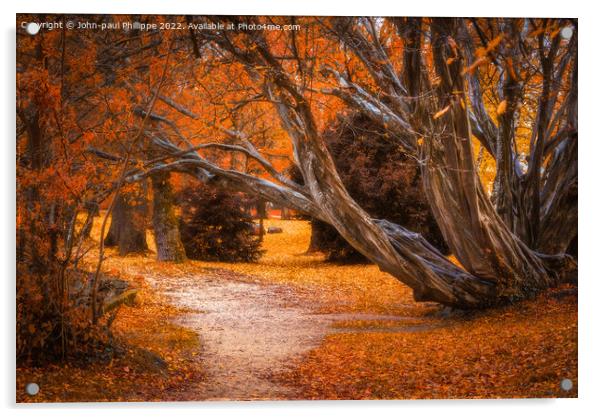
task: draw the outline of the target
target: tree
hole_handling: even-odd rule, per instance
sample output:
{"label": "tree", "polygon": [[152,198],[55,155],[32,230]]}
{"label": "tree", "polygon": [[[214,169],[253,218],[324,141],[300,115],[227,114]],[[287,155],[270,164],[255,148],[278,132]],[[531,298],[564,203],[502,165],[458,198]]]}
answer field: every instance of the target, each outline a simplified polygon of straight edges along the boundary
{"label": "tree", "polygon": [[[431,213],[422,188],[419,163],[406,156],[395,143],[387,140],[381,126],[362,115],[353,113],[342,117],[324,131],[322,136],[335,163],[339,176],[350,195],[370,216],[387,220],[418,232],[443,253],[448,253],[445,242]],[[331,226],[318,220],[312,220],[312,230],[311,249],[325,252],[328,260],[346,262],[366,262],[365,258],[351,247]]]}
{"label": "tree", "polygon": [[[291,184],[276,186],[226,171],[200,158],[190,164],[223,178],[223,183],[250,190],[310,213],[333,225],[352,246],[383,269],[413,288],[416,300],[430,300],[465,308],[486,306],[527,296],[560,281],[573,260],[564,254],[542,254],[530,224],[542,222],[533,218],[534,212],[541,216],[541,206],[520,210],[516,220],[501,202],[514,199],[508,178],[526,175],[528,185],[523,193],[544,192],[541,182],[575,181],[576,158],[566,151],[576,148],[576,34],[561,47],[550,29],[564,22],[534,21],[529,23],[539,33],[534,41],[517,20],[496,20],[495,37],[481,36],[479,22],[470,22],[475,36],[468,33],[466,21],[461,19],[393,19],[388,26],[408,45],[402,56],[403,76],[399,76],[379,35],[376,20],[344,18],[325,23],[331,33],[348,47],[364,67],[377,91],[357,83],[350,74],[326,64],[321,71],[334,79],[336,86],[324,92],[335,96],[382,124],[408,154],[423,161],[423,183],[433,213],[450,249],[464,268],[457,267],[420,236],[402,227],[383,220],[372,220],[352,199],[343,185],[319,132],[305,83],[313,74],[301,60],[294,35],[287,39],[287,49],[298,62],[296,79],[289,77],[288,61],[279,59],[263,33],[245,33],[232,40],[228,33],[208,34],[209,39],[241,63],[252,76],[262,82],[263,97],[273,103],[284,128],[290,137],[305,186],[301,189]],[[530,171],[516,173],[518,158],[512,154],[516,131],[511,124],[518,100],[512,85],[521,73],[519,66],[530,67],[534,62],[523,63],[517,48],[525,43],[538,45],[526,56],[532,60],[540,53],[536,63],[543,72],[542,95],[538,101],[540,115],[555,111],[555,117],[538,119],[530,151]],[[474,73],[489,55],[503,87],[497,110],[499,127],[492,122],[483,102],[483,95],[476,91],[480,86]],[[473,132],[498,161],[498,177],[494,202],[487,196],[475,169],[472,145]],[[564,82],[561,106],[549,104],[549,83],[552,77]],[[547,196],[553,206],[565,199],[566,187]],[[546,143],[552,158],[543,177],[540,168]],[[576,216],[573,204],[565,204],[556,208],[570,219]],[[557,246],[565,250],[570,240],[556,235]],[[477,51],[473,38],[481,38],[484,45]],[[424,30],[431,36],[427,44],[423,35]],[[478,51],[483,59],[471,61]]]}
{"label": "tree", "polygon": [[[531,19],[307,18],[299,20],[308,30],[298,33],[294,31],[222,31],[187,34],[176,45],[195,54],[200,74],[210,74],[217,93],[211,95],[214,113],[198,130],[179,131],[182,119],[199,121],[198,113],[167,96],[170,108],[156,118],[174,132],[151,135],[149,139],[162,150],[164,157],[147,161],[143,168],[133,169],[128,180],[135,181],[160,171],[180,171],[228,189],[249,193],[279,205],[302,211],[333,226],[358,252],[413,289],[416,300],[430,300],[461,308],[480,308],[523,298],[562,281],[577,269],[573,259],[565,253],[576,233],[577,157],[577,26],[575,21],[559,19]],[[349,194],[320,133],[320,124],[332,119],[327,110],[343,111],[351,107],[381,126],[390,140],[421,165],[424,192],[447,245],[461,265],[456,265],[419,234],[387,220],[371,218]],[[276,136],[290,140],[291,152],[304,180],[302,185],[284,176],[274,157],[258,146],[257,120],[266,120],[266,114],[278,119],[281,127],[272,126]],[[476,167],[473,147],[477,142],[496,164],[491,193],[483,184]],[[225,19],[234,24],[279,21],[288,24],[287,18],[207,17],[211,22]],[[262,174],[253,174],[219,153],[242,155],[262,170]],[[573,32],[566,40],[558,35],[565,26]],[[200,129],[211,139],[198,141]],[[236,78],[237,88],[228,88]],[[203,86],[196,80],[193,90]],[[200,104],[192,97],[192,106]]]}
{"label": "tree", "polygon": [[259,241],[263,241],[265,233],[264,220],[267,219],[267,205],[266,201],[261,199],[257,199],[255,203],[256,209],[256,216],[259,220]]}
{"label": "tree", "polygon": [[[19,31],[17,41],[17,252],[17,361],[73,356],[88,347],[95,348],[106,339],[110,318],[105,316],[96,326],[85,312],[90,307],[84,300],[90,295],[88,277],[78,270],[78,262],[91,247],[86,238],[96,211],[111,186],[111,161],[107,159],[96,160],[90,159],[89,149],[121,141],[122,131],[110,128],[118,122],[118,112],[111,108],[116,92],[99,88],[99,74],[94,66],[96,48],[90,48],[90,37],[75,38],[72,33],[62,30],[31,36]],[[102,37],[94,37],[95,46],[102,46]],[[42,16],[31,16],[30,19],[47,19]],[[121,103],[121,111],[127,107]]]}
{"label": "tree", "polygon": [[157,250],[157,259],[161,261],[168,261],[181,262],[186,259],[186,254],[180,238],[180,234],[179,227],[174,205],[174,197],[172,187],[169,182],[170,174],[167,172],[160,172],[151,176],[153,191],[153,228]]}
{"label": "tree", "polygon": [[111,224],[105,240],[105,247],[116,246],[121,257],[131,253],[143,253],[148,250],[146,238],[146,229],[148,210],[148,206],[145,181],[143,186],[135,189],[128,193],[119,193],[111,214]]}

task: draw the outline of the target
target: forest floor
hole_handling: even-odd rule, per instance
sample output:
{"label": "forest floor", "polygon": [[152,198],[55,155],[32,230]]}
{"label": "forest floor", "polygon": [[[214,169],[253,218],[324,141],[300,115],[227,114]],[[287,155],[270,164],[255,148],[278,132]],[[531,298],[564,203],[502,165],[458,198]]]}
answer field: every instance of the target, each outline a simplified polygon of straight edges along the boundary
{"label": "forest floor", "polygon": [[[149,401],[287,399],[398,399],[421,398],[577,397],[577,289],[566,286],[549,291],[536,298],[507,307],[473,313],[451,312],[433,303],[415,303],[410,289],[372,265],[340,265],[325,263],[321,254],[306,255],[310,234],[309,223],[301,221],[268,220],[268,224],[282,227],[284,233],[265,235],[265,253],[259,262],[240,264],[192,261],[178,264],[156,262],[153,255],[119,257],[111,250],[103,268],[140,288],[135,305],[122,307],[112,328],[122,353],[107,363],[69,364],[17,369],[17,401]],[[38,382],[41,393],[30,398],[23,391],[27,382]],[[560,382],[567,377],[575,384],[569,392],[560,389]],[[98,238],[98,226],[92,236]]]}

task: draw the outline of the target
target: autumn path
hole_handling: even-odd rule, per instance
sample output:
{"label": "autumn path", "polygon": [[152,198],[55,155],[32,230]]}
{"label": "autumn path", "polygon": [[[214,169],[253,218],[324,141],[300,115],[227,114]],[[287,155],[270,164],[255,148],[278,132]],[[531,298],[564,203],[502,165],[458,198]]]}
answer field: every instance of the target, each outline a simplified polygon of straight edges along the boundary
{"label": "autumn path", "polygon": [[[329,399],[464,398],[577,396],[577,389],[562,391],[558,382],[565,378],[577,381],[577,302],[574,289],[560,288],[534,300],[469,316],[445,314],[438,305],[413,302],[411,290],[371,265],[343,265],[324,262],[322,254],[305,255],[311,231],[308,222],[269,220],[266,225],[282,227],[283,233],[265,235],[263,257],[256,263],[231,263],[188,261],[182,264],[158,262],[151,256],[120,257],[112,251],[105,264],[108,271],[130,281],[141,290],[134,306],[123,306],[113,327],[121,345],[130,348],[110,361],[76,368],[72,366],[20,370],[18,377],[22,401],[88,401],[93,400],[136,401],[163,400]],[[23,386],[30,381],[40,382],[40,396],[26,397]],[[139,352],[151,352],[165,361],[167,368],[159,369]]]}
{"label": "autumn path", "polygon": [[[176,322],[199,333],[203,350],[201,358],[209,379],[200,386],[190,386],[190,396],[195,399],[234,400],[257,399],[287,399],[300,397],[293,388],[273,382],[270,375],[287,370],[296,359],[309,350],[318,346],[327,334],[352,330],[332,327],[334,322],[351,320],[392,321],[403,321],[404,317],[363,313],[348,313],[314,314],[315,304],[301,296],[291,287],[284,285],[268,285],[249,281],[249,277],[224,269],[209,269],[207,274],[173,278],[162,277],[149,280],[175,305],[187,311]],[[392,327],[385,331],[416,331],[420,327]]]}

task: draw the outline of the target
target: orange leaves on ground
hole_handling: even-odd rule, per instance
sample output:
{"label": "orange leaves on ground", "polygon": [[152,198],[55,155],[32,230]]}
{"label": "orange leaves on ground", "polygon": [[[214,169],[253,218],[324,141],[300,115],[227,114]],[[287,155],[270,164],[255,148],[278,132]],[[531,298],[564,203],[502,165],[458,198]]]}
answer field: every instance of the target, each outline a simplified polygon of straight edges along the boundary
{"label": "orange leaves on ground", "polygon": [[328,336],[323,345],[314,350],[290,372],[277,379],[301,388],[301,398],[324,399],[368,399],[554,397],[577,397],[576,385],[570,392],[561,391],[560,386],[561,379],[568,378],[577,383],[577,310],[576,297],[570,295],[556,300],[551,292],[536,299],[502,309],[478,313],[473,316],[450,318],[433,318],[422,326],[408,325],[407,331],[387,331],[387,327],[367,332],[358,332],[351,328],[345,333]]}
{"label": "orange leaves on ground", "polygon": [[[137,401],[182,400],[182,393],[187,384],[201,383],[204,378],[201,362],[197,360],[200,350],[198,335],[194,332],[172,323],[179,312],[158,294],[143,286],[138,293],[136,305],[132,307],[122,306],[113,327],[116,340],[115,354],[110,358],[90,358],[90,364],[70,364],[54,365],[37,368],[17,368],[17,401],[22,402],[75,401]],[[40,393],[33,397],[25,395],[25,385],[35,381],[40,387]],[[133,274],[130,278],[140,283],[139,278]]]}
{"label": "orange leaves on ground", "polygon": [[[109,250],[105,265],[142,289],[135,307],[122,307],[114,326],[117,337],[128,342],[127,354],[107,365],[93,364],[86,368],[55,366],[48,368],[19,369],[17,373],[17,390],[20,401],[161,400],[190,400],[191,384],[196,384],[200,399],[204,388],[203,366],[196,334],[172,323],[181,312],[146,287],[144,277],[152,275],[174,277],[206,273],[207,268],[221,268],[240,273],[242,278],[258,283],[287,285],[293,288],[302,302],[312,303],[316,312],[340,313],[357,312],[396,315],[390,319],[343,320],[334,324],[335,331],[318,347],[296,362],[289,372],[270,376],[278,383],[294,386],[301,399],[479,398],[577,396],[577,303],[570,287],[549,291],[536,299],[499,309],[445,318],[436,304],[415,302],[410,289],[372,265],[341,265],[325,263],[321,254],[306,255],[311,229],[307,221],[266,220],[266,226],[280,226],[284,233],[266,235],[264,242],[265,255],[259,262],[234,264],[194,261],[177,264],[156,262],[152,255],[119,257]],[[167,361],[167,371],[148,370],[148,356],[143,349]],[[41,390],[37,397],[26,397],[23,391],[25,384],[32,381],[40,383]],[[570,378],[576,387],[565,393],[559,385],[563,378]],[[98,223],[91,234],[98,239]]]}

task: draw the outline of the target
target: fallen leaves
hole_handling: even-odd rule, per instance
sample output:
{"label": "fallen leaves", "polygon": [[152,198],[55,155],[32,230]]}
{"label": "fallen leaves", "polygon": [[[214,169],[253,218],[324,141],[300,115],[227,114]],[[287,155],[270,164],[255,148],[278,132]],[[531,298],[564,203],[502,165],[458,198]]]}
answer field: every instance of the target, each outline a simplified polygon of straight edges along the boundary
{"label": "fallen leaves", "polygon": [[568,392],[560,390],[560,381],[566,377],[577,383],[577,307],[575,298],[556,301],[545,294],[536,299],[502,309],[478,313],[472,316],[438,320],[444,325],[426,331],[374,332],[343,333],[329,336],[320,347],[310,352],[293,371],[280,376],[280,381],[301,388],[301,398],[322,399],[403,399],[426,398],[508,398],[577,396],[577,386]]}
{"label": "fallen leaves", "polygon": [[[267,284],[283,284],[295,291],[303,302],[311,303],[317,312],[326,313],[360,312],[404,316],[409,320],[342,320],[334,325],[338,332],[327,337],[321,345],[296,362],[290,372],[270,376],[276,383],[293,385],[302,399],[485,398],[577,396],[577,302],[574,296],[555,297],[554,289],[536,299],[503,308],[461,316],[443,317],[435,303],[414,303],[411,290],[372,265],[341,265],[325,263],[321,254],[306,255],[311,230],[308,222],[271,220],[265,225],[282,227],[283,234],[266,234],[264,241],[265,256],[258,262],[232,264],[216,262],[189,261],[182,264],[156,262],[152,255],[119,257],[109,250],[105,266],[120,272],[122,278],[134,281],[141,290],[133,307],[122,307],[114,326],[116,335],[130,346],[128,352],[107,364],[92,363],[88,368],[66,365],[17,370],[17,393],[19,401],[142,401],[201,399],[204,383],[202,357],[197,334],[172,322],[181,312],[145,285],[145,275],[170,276],[176,284],[177,277],[224,270],[237,272],[241,278]],[[40,393],[34,397],[25,396],[24,385],[33,381],[41,385]],[[569,392],[561,391],[559,384],[563,378],[570,378],[576,386]],[[151,367],[161,357],[167,364],[166,372]],[[98,237],[96,227],[92,235]]]}
{"label": "fallen leaves", "polygon": [[[183,327],[173,324],[173,320],[180,312],[168,303],[159,295],[146,287],[140,291],[136,305],[132,307],[122,306],[113,327],[116,343],[115,350],[110,360],[89,357],[89,363],[52,365],[36,368],[17,368],[17,402],[133,401],[182,400],[182,388],[188,384],[202,383],[204,377],[202,363],[197,359],[200,349],[198,335]],[[37,382],[41,391],[34,397],[26,395],[24,388],[28,382]]]}

